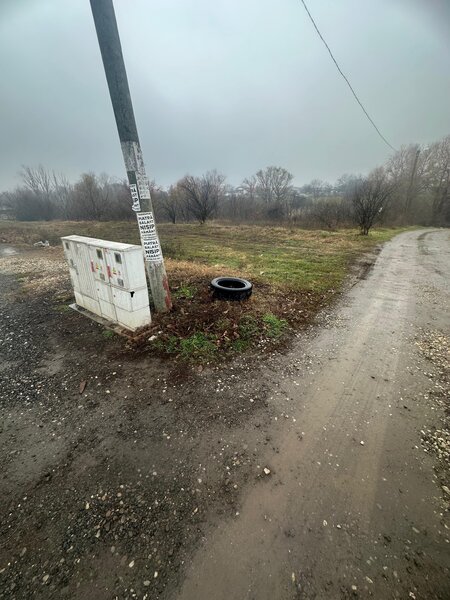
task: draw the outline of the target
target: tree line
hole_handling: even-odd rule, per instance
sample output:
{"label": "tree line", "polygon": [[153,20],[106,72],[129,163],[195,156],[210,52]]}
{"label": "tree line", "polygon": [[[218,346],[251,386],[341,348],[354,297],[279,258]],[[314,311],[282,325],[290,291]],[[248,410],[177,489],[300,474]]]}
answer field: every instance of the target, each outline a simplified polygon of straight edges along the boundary
{"label": "tree line", "polygon": [[[294,175],[283,167],[269,166],[244,179],[238,187],[228,185],[224,175],[216,171],[210,171],[200,176],[187,175],[165,190],[152,181],[151,190],[157,220],[163,221],[204,223],[216,218],[236,222],[288,223],[305,227],[338,228],[356,224],[364,235],[377,223],[389,225],[450,225],[450,135],[428,146],[413,144],[404,146],[388,158],[385,164],[376,168],[366,176],[346,174],[333,183],[316,180],[299,187],[293,185]],[[103,174],[85,173],[73,184],[64,177],[44,168],[24,166],[20,173],[21,183],[15,190],[3,192],[0,196],[0,216],[25,221],[61,219],[68,220],[122,220],[134,218],[127,182],[115,180]]]}

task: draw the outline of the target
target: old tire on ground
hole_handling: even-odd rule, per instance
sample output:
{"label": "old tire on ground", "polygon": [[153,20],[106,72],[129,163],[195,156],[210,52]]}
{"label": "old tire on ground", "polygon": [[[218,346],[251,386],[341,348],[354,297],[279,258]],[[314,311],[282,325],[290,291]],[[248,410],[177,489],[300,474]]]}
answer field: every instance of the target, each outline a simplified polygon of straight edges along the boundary
{"label": "old tire on ground", "polygon": [[252,283],[244,279],[233,277],[217,277],[211,281],[211,287],[214,297],[223,300],[232,300],[241,301],[251,297],[253,287]]}

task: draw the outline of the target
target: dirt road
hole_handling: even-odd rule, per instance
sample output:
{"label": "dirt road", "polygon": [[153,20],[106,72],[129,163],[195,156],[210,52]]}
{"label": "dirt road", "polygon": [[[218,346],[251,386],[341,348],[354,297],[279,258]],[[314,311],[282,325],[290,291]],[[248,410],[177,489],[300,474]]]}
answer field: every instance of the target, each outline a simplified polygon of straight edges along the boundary
{"label": "dirt road", "polygon": [[[0,449],[2,457],[0,520],[0,599],[5,600],[102,600],[138,598],[142,600],[269,600],[371,598],[449,599],[450,595],[450,545],[443,476],[447,473],[425,442],[445,415],[437,400],[449,389],[434,361],[425,359],[422,349],[430,339],[442,341],[449,332],[450,243],[448,230],[403,233],[385,246],[373,267],[342,296],[339,305],[321,316],[320,323],[298,334],[294,347],[286,353],[268,353],[186,373],[180,363],[162,362],[107,335],[103,329],[58,302],[53,291],[24,290],[17,279],[27,282],[27,272],[43,268],[39,256],[54,256],[50,248],[17,258],[9,253],[0,260]],[[46,276],[60,296],[69,285],[65,267],[55,249],[55,263]],[[439,354],[433,344],[430,358]]]}
{"label": "dirt road", "polygon": [[449,330],[450,247],[448,230],[401,234],[384,248],[372,272],[345,296],[342,307],[332,316],[331,323],[307,342],[302,336],[288,359],[294,369],[273,381],[273,391],[285,399],[279,408],[277,433],[273,441],[276,451],[265,460],[271,474],[247,491],[236,519],[224,522],[211,532],[196,554],[180,592],[173,596],[181,600],[213,599],[218,600],[370,597],[385,598],[450,598],[450,556],[449,533],[441,518],[441,491],[433,476],[433,461],[421,448],[419,431],[433,415],[433,407],[423,398],[430,386],[414,342],[428,329]]}

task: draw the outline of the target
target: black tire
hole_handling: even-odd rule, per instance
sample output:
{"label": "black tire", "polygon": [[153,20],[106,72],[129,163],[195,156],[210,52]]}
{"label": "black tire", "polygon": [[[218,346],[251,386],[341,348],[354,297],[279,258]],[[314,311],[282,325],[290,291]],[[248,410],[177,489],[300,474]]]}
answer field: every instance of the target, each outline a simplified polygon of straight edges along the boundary
{"label": "black tire", "polygon": [[240,301],[248,299],[252,293],[253,285],[247,280],[235,277],[217,277],[211,281],[211,287],[214,297],[218,299]]}

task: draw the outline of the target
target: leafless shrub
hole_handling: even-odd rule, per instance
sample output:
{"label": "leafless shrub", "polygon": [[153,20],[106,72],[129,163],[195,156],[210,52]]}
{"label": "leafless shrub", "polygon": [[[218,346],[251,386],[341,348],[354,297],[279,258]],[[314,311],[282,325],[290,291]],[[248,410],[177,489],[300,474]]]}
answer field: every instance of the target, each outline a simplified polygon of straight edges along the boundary
{"label": "leafless shrub", "polygon": [[383,211],[386,210],[393,188],[391,183],[387,180],[385,172],[382,168],[378,168],[371,173],[367,178],[361,180],[355,185],[351,196],[351,200],[353,207],[355,221],[359,227],[362,235],[367,235],[375,223],[381,219]]}

